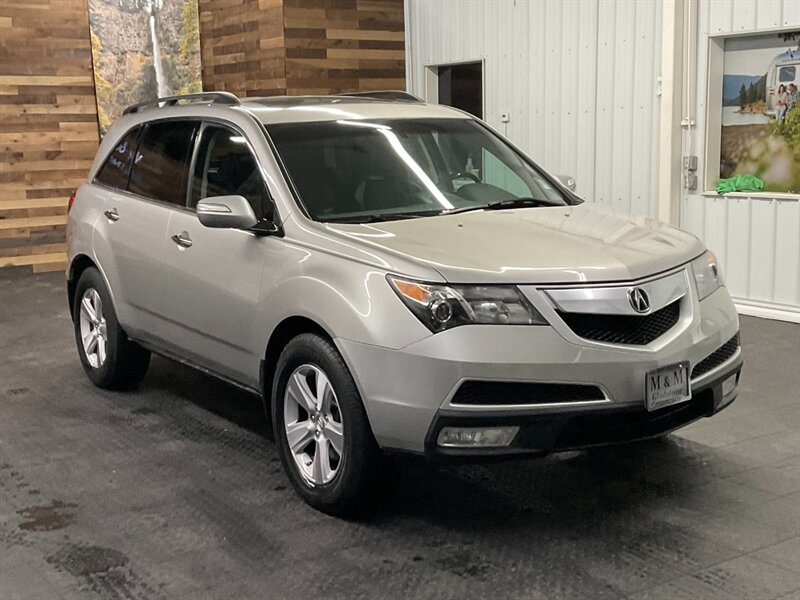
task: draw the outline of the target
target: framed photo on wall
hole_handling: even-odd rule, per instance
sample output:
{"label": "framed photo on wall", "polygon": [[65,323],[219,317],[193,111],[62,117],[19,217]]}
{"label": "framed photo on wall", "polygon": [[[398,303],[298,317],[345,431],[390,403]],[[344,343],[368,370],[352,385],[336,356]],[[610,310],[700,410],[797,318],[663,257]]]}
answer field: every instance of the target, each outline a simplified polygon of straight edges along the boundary
{"label": "framed photo on wall", "polygon": [[754,175],[764,182],[763,193],[800,193],[800,104],[798,90],[800,86],[800,31],[778,31],[773,32],[710,38],[709,77],[716,81],[709,81],[706,175],[705,188],[712,191],[718,180],[744,174]]}

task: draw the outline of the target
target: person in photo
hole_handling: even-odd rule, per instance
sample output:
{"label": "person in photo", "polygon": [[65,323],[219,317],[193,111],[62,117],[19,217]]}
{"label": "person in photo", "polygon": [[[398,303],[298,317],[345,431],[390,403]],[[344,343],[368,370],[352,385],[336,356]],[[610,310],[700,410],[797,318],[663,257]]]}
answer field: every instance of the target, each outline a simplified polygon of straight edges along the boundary
{"label": "person in photo", "polygon": [[800,94],[797,87],[794,83],[790,83],[788,90],[788,96],[787,113],[795,108],[800,98]]}
{"label": "person in photo", "polygon": [[776,96],[776,119],[779,121],[784,121],[788,107],[789,96],[785,85],[781,84],[778,89]]}

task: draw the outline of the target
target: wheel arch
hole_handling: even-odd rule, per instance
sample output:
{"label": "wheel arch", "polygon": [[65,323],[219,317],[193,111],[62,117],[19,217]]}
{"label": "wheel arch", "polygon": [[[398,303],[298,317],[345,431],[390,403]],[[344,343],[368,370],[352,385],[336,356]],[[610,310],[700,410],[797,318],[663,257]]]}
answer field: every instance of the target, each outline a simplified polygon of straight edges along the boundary
{"label": "wheel arch", "polygon": [[291,339],[304,333],[313,333],[333,342],[333,337],[330,332],[314,319],[300,315],[293,315],[285,318],[273,329],[266,346],[264,357],[261,364],[260,377],[260,386],[265,403],[272,403],[272,390],[277,363],[281,353]]}
{"label": "wheel arch", "polygon": [[70,314],[72,318],[74,315],[74,307],[75,293],[78,281],[85,270],[93,267],[99,270],[97,264],[88,256],[84,254],[78,254],[72,261],[69,266],[67,273],[67,291]]}

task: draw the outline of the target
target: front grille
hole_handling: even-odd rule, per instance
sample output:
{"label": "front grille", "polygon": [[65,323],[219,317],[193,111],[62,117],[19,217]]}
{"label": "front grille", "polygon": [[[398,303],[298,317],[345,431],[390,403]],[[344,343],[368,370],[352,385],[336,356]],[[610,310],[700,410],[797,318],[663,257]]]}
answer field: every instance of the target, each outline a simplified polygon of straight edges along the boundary
{"label": "front grille", "polygon": [[598,386],[579,384],[540,383],[512,382],[471,381],[466,381],[459,387],[450,404],[471,405],[512,405],[578,402],[598,400],[604,400],[605,396]]}
{"label": "front grille", "polygon": [[728,360],[735,354],[740,345],[740,336],[738,332],[737,334],[722,346],[697,364],[693,368],[690,379],[695,379],[714,369]]}
{"label": "front grille", "polygon": [[558,312],[560,316],[573,332],[580,337],[596,341],[618,344],[639,345],[647,344],[664,334],[678,323],[680,312],[680,299],[648,315],[616,315]]}

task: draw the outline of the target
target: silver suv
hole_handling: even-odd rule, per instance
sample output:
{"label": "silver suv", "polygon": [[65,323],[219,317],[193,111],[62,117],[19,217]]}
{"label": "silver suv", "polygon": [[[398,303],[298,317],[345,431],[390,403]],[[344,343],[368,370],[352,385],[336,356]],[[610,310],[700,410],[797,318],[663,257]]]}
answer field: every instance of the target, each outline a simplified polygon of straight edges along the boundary
{"label": "silver suv", "polygon": [[697,419],[713,415],[735,399],[742,362],[737,315],[714,256],[694,236],[651,219],[614,214],[592,207],[481,121],[457,110],[425,103],[401,93],[370,97],[289,97],[241,100],[226,93],[207,93],[130,107],[104,138],[88,178],[70,202],[68,290],[80,359],[90,379],[101,388],[134,387],[146,373],[151,351],[189,364],[261,396],[287,473],[298,493],[311,505],[333,514],[354,510],[374,482],[382,451],[406,452],[442,459],[529,455],[660,436]]}

